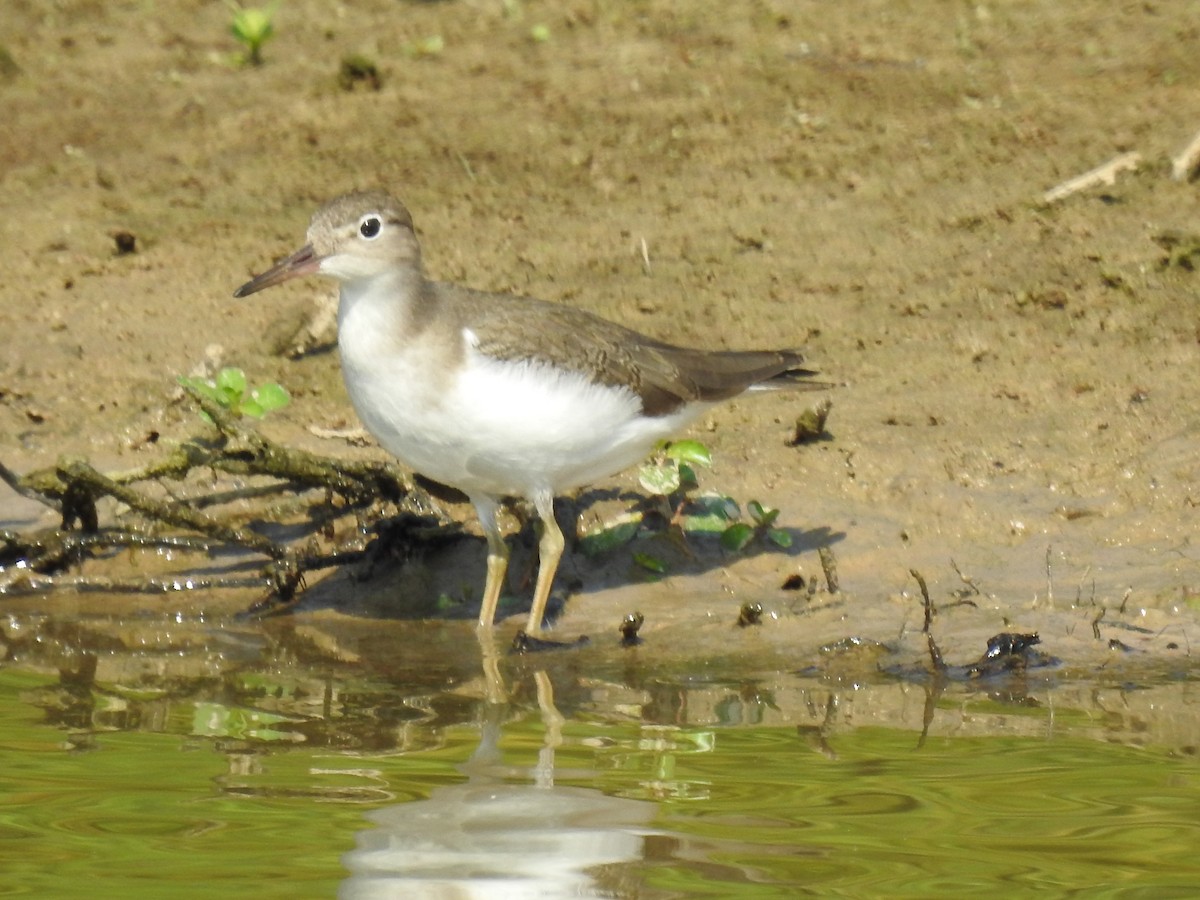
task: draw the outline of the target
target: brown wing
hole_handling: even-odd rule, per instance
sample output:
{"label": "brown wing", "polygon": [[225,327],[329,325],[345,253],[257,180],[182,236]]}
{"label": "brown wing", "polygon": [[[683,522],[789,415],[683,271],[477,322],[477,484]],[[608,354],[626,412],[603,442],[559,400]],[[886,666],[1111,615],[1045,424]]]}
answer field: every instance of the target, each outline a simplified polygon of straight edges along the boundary
{"label": "brown wing", "polygon": [[453,311],[455,318],[477,335],[480,351],[494,358],[508,360],[536,360],[581,373],[602,384],[627,387],[640,397],[645,413],[652,416],[667,415],[688,401],[718,401],[736,396],[749,388],[820,387],[804,381],[817,373],[801,366],[804,357],[796,350],[762,351],[706,351],[679,347],[658,341],[579,309],[523,297],[472,291],[457,286],[438,284],[439,302]]}

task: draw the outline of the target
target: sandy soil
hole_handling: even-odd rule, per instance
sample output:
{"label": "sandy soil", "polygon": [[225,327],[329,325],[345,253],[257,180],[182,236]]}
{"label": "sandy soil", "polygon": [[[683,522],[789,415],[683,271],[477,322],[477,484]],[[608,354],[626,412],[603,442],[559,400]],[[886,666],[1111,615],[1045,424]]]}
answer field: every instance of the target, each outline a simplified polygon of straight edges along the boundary
{"label": "sandy soil", "polygon": [[[654,335],[704,347],[807,345],[813,363],[837,383],[827,442],[787,447],[790,424],[813,396],[774,396],[726,405],[698,430],[718,459],[707,484],[779,507],[798,539],[794,554],[694,567],[672,596],[699,591],[787,607],[776,586],[793,567],[817,574],[816,546],[832,545],[853,607],[825,631],[887,629],[916,616],[911,568],[922,570],[939,602],[962,586],[952,560],[987,597],[985,619],[971,620],[970,641],[1010,626],[1081,637],[1100,606],[1112,620],[1150,617],[1143,649],[1173,653],[1199,634],[1200,310],[1189,257],[1167,264],[1157,234],[1196,231],[1197,186],[1169,179],[1169,160],[1200,126],[1200,23],[1191,4],[870,2],[851,4],[607,2],[413,2],[374,7],[285,0],[262,68],[236,67],[223,3],[7,0],[0,9],[0,33],[14,65],[0,70],[3,272],[0,288],[0,459],[22,472],[72,452],[121,469],[143,463],[195,430],[194,413],[177,403],[174,379],[211,357],[288,386],[296,401],[263,427],[276,438],[341,453],[306,429],[354,424],[331,351],[291,359],[277,351],[332,287],[311,281],[235,302],[234,287],[300,242],[313,208],[346,189],[384,185],[410,204],[433,276],[578,305]],[[676,622],[688,608],[625,580],[616,590],[587,592],[567,609],[582,628],[634,603]],[[1139,170],[1051,205],[1039,202],[1045,189],[1131,149],[1143,154]],[[372,57],[383,77],[380,90],[339,88],[338,62],[351,52]],[[6,493],[0,520],[19,525],[32,515]],[[114,234],[134,234],[136,253],[117,255]],[[435,34],[445,49],[423,56],[412,49]]]}

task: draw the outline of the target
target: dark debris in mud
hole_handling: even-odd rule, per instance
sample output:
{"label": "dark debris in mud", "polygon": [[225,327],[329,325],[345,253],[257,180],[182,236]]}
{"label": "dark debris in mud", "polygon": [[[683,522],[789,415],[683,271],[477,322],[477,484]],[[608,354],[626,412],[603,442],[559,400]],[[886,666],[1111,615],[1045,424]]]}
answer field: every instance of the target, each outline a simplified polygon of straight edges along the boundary
{"label": "dark debris in mud", "polygon": [[569,649],[581,647],[590,643],[590,638],[585,635],[579,637],[572,641],[557,641],[533,636],[522,630],[517,630],[512,643],[512,652],[518,654],[527,654]]}
{"label": "dark debris in mud", "polygon": [[638,610],[625,616],[620,625],[621,645],[625,647],[637,646],[644,641],[638,633],[645,621],[644,615]]}

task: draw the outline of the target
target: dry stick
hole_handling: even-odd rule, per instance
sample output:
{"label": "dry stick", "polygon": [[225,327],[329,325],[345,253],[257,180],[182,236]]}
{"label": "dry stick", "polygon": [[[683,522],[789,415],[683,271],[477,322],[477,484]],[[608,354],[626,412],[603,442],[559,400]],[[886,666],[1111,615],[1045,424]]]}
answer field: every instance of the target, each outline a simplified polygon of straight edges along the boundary
{"label": "dry stick", "polygon": [[254,550],[272,558],[273,562],[267,573],[273,592],[285,603],[293,599],[297,589],[303,586],[303,569],[294,550],[280,545],[253,531],[226,525],[200,512],[179,504],[164,503],[147,497],[103,475],[83,460],[64,460],[58,467],[59,474],[69,483],[93,494],[99,493],[111,496],[136,510],[166,523],[194,530],[222,541]]}
{"label": "dry stick", "polygon": [[1137,151],[1122,154],[1103,164],[1083,174],[1065,181],[1045,192],[1042,199],[1045,204],[1053,203],[1079,192],[1101,184],[1110,186],[1115,183],[1117,175],[1126,170],[1136,170],[1141,160],[1141,156]]}
{"label": "dry stick", "polygon": [[[332,460],[303,451],[284,447],[241,425],[233,414],[216,402],[185,385],[182,389],[210,418],[224,439],[213,447],[191,440],[180,445],[165,457],[140,468],[107,476],[112,483],[122,485],[165,478],[181,480],[193,469],[207,467],[238,475],[262,475],[275,477],[303,486],[330,489],[346,497],[361,500],[380,497],[398,502],[408,491],[407,483],[397,469],[387,463]],[[0,479],[11,475],[14,490],[53,506],[70,486],[60,479],[55,469],[40,470],[19,478],[0,465]]]}
{"label": "dry stick", "polygon": [[1190,181],[1200,170],[1200,132],[1197,133],[1181,153],[1172,160],[1172,177],[1178,181]]}
{"label": "dry stick", "polygon": [[835,594],[839,591],[839,583],[836,560],[832,550],[828,547],[819,547],[818,554],[822,569],[825,577],[828,593]]}
{"label": "dry stick", "polygon": [[386,499],[397,501],[407,493],[405,481],[392,466],[382,463],[359,463],[351,461],[332,461],[304,451],[283,447],[265,438],[252,429],[244,428],[231,413],[214,401],[184,385],[185,390],[210,417],[222,434],[242,445],[229,448],[230,454],[208,463],[224,471],[270,475],[309,486],[328,488],[348,497],[363,499],[381,495]]}
{"label": "dry stick", "polygon": [[950,561],[952,567],[962,582],[968,587],[977,595],[982,596],[982,592],[971,577],[964,574],[952,557]]}
{"label": "dry stick", "polygon": [[[207,467],[232,473],[272,476],[302,487],[321,487],[358,502],[383,497],[397,502],[410,490],[400,473],[389,464],[336,461],[279,446],[250,429],[244,428],[228,410],[185,386],[186,391],[215,424],[223,437],[211,447],[194,440],[180,445],[166,457],[140,469],[105,476],[84,460],[65,459],[56,466],[19,477],[0,463],[0,477],[20,493],[60,510],[63,517],[62,530],[49,538],[24,538],[12,532],[0,532],[0,540],[11,547],[23,548],[23,555],[39,564],[65,557],[88,546],[173,546],[210,551],[213,541],[232,544],[265,554],[275,562],[257,579],[152,578],[123,582],[94,577],[40,578],[37,585],[153,592],[201,587],[235,587],[271,584],[279,598],[288,601],[302,583],[304,571],[324,568],[363,558],[359,551],[313,554],[284,547],[249,529],[226,525],[192,507],[233,498],[231,493],[182,502],[154,500],[128,486],[136,482],[166,478],[182,479],[194,468]],[[200,532],[210,538],[157,538],[130,532],[101,534],[94,499],[103,495],[110,496],[154,520]],[[0,584],[0,592],[28,583],[26,568]],[[85,534],[65,532],[78,519]]]}
{"label": "dry stick", "polygon": [[23,497],[39,502],[61,513],[61,502],[53,497],[48,495],[25,483],[24,479],[19,477],[0,461],[0,477],[10,488]]}
{"label": "dry stick", "polygon": [[274,580],[268,575],[241,577],[198,577],[183,575],[176,578],[151,577],[132,579],[114,579],[102,576],[36,574],[26,570],[21,570],[0,581],[0,595],[36,594],[54,590],[67,590],[79,592],[154,594],[175,593],[187,590],[203,590],[219,588],[259,588],[272,586]]}
{"label": "dry stick", "polygon": [[910,569],[910,573],[916,580],[919,586],[923,601],[924,611],[924,621],[922,633],[929,634],[934,613],[933,606],[929,593],[926,582],[922,575],[915,569]]}
{"label": "dry stick", "polygon": [[1052,557],[1052,545],[1047,544],[1045,558],[1045,563],[1047,587],[1047,604],[1049,608],[1054,609],[1053,590]]}
{"label": "dry stick", "polygon": [[159,521],[196,531],[225,542],[249,548],[281,561],[289,558],[292,551],[253,531],[226,525],[204,514],[185,506],[153,500],[130,488],[115,482],[81,459],[68,459],[60,462],[56,470],[65,482],[82,486],[91,493],[111,496],[130,507]]}
{"label": "dry stick", "polygon": [[1125,592],[1118,610],[1119,614],[1125,614],[1128,601],[1133,591],[1132,587],[1128,587]]}
{"label": "dry stick", "polygon": [[936,673],[944,673],[947,668],[936,642],[932,634],[928,632],[927,637],[927,643],[932,665]]}
{"label": "dry stick", "polygon": [[195,537],[150,535],[136,531],[123,531],[107,529],[89,533],[63,531],[58,529],[43,531],[26,536],[0,528],[0,542],[8,546],[18,556],[24,559],[30,568],[41,568],[60,565],[69,560],[76,558],[81,551],[93,548],[111,549],[116,548],[165,548],[207,552],[213,548],[215,542],[204,538]]}

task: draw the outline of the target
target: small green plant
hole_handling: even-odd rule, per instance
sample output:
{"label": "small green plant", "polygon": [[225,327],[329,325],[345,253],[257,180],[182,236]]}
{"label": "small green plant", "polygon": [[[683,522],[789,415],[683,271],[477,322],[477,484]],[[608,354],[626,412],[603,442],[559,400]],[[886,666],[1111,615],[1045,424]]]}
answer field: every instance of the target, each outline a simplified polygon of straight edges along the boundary
{"label": "small green plant", "polygon": [[695,470],[696,466],[711,467],[711,451],[702,443],[695,440],[682,441],[663,443],[652,458],[638,470],[639,483],[648,493],[665,499],[681,490],[685,492],[698,486]]}
{"label": "small green plant", "polygon": [[778,509],[765,508],[755,499],[746,504],[752,521],[748,523],[739,521],[731,524],[722,532],[720,540],[723,547],[732,552],[741,552],[755,540],[764,538],[782,549],[788,549],[792,544],[791,533],[773,526],[780,513]]}
{"label": "small green plant", "polygon": [[232,13],[230,28],[232,35],[246,48],[241,62],[258,67],[263,63],[262,47],[274,33],[274,17],[282,0],[276,0],[265,7],[244,7],[234,0],[225,0]]}
{"label": "small green plant", "polygon": [[441,55],[445,48],[445,40],[440,34],[430,36],[405,45],[403,49],[406,55],[415,59],[436,57]]}
{"label": "small green plant", "polygon": [[[756,542],[764,540],[782,549],[790,548],[792,541],[790,533],[774,526],[780,510],[765,507],[755,499],[745,505],[750,521],[745,521],[739,504],[730,497],[716,492],[698,493],[697,467],[710,467],[712,462],[711,451],[702,443],[693,439],[661,444],[656,452],[638,471],[639,484],[651,497],[667,526],[667,532],[687,551],[686,535],[707,534],[716,537],[727,552],[740,553]],[[630,542],[639,536],[648,511],[634,509],[606,522],[581,538],[580,546],[587,555],[598,556]],[[633,561],[653,576],[665,574],[668,566],[660,558],[643,551],[634,551]]]}
{"label": "small green plant", "polygon": [[220,370],[215,379],[208,380],[197,377],[180,376],[178,382],[212,400],[235,415],[261,418],[268,413],[287,406],[291,398],[285,388],[274,382],[264,383],[250,390],[245,374],[241,369],[228,367]]}

